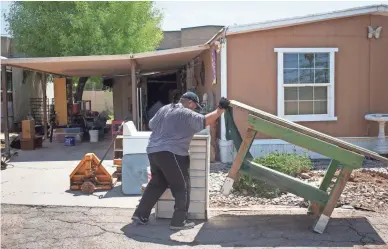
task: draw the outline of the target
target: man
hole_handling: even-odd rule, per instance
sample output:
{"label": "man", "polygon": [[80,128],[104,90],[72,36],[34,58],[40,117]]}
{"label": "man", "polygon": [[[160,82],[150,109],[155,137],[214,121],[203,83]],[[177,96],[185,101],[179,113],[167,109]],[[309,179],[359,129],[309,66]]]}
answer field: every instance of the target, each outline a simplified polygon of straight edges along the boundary
{"label": "man", "polygon": [[207,126],[215,123],[229,105],[229,99],[221,98],[218,108],[214,111],[205,115],[199,114],[193,110],[201,109],[198,96],[192,92],[186,92],[180,99],[179,103],[166,105],[159,109],[153,118],[149,121],[149,126],[152,131],[147,148],[147,151],[150,164],[152,177],[145,190],[138,206],[132,218],[138,224],[147,224],[152,209],[160,197],[169,186],[175,199],[174,213],[170,225],[170,229],[174,230],[187,229],[194,227],[195,224],[187,221],[187,215],[189,207],[190,197],[190,177],[189,173],[190,167],[189,146],[194,134],[202,130]]}

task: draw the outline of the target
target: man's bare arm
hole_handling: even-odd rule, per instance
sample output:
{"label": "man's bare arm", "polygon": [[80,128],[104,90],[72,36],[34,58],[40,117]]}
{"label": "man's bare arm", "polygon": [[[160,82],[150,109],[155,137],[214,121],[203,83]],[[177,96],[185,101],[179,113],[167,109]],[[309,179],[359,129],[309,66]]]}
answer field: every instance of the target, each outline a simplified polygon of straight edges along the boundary
{"label": "man's bare arm", "polygon": [[218,108],[212,112],[205,115],[205,126],[211,125],[215,124],[217,119],[222,115],[223,112],[224,114],[225,109],[222,109]]}

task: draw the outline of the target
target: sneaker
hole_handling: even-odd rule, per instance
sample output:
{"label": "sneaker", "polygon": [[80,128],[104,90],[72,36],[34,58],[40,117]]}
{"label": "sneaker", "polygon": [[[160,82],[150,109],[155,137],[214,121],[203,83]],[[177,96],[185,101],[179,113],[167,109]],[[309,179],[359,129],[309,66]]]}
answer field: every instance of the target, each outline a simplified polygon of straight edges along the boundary
{"label": "sneaker", "polygon": [[181,225],[177,226],[170,225],[170,229],[173,230],[181,230],[190,229],[195,227],[195,223],[194,222],[190,222],[184,221],[185,222]]}
{"label": "sneaker", "polygon": [[134,215],[132,218],[132,220],[138,224],[144,225],[148,224],[149,220],[148,218],[136,216]]}

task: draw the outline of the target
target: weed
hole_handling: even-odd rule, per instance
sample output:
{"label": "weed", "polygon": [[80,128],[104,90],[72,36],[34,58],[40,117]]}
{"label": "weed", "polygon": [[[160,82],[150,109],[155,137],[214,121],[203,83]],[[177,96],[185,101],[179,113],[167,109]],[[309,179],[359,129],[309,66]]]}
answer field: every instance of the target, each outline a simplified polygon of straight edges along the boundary
{"label": "weed", "polygon": [[[273,152],[264,157],[254,159],[254,163],[255,162],[262,165],[272,169],[286,174],[294,177],[301,173],[310,171],[312,167],[312,163],[306,153],[303,155],[299,155],[295,153]],[[279,196],[282,192],[281,190],[266,183],[262,181],[254,179],[250,176],[245,174],[241,174],[238,181],[235,182],[234,186],[234,190],[248,195],[266,198],[275,198]]]}

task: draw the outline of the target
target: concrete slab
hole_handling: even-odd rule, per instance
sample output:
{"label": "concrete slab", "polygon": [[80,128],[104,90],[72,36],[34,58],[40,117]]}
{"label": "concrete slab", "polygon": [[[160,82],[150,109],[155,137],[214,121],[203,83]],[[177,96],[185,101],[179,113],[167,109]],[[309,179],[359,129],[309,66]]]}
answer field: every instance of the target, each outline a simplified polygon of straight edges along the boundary
{"label": "concrete slab", "polygon": [[2,229],[2,248],[34,249],[55,248],[105,249],[114,248],[145,248],[149,249],[164,248],[201,248],[205,249],[226,248],[337,248],[345,249],[350,248],[365,248],[384,249],[388,248],[388,214],[336,210],[324,234],[314,233],[311,228],[312,218],[306,215],[306,209],[279,209],[267,207],[258,210],[244,211],[233,210],[217,211],[213,210],[209,214],[209,220],[205,222],[197,221],[194,229],[182,231],[172,231],[168,229],[169,219],[151,219],[150,225],[144,226],[134,225],[130,220],[134,209],[69,207],[32,207],[8,205],[2,205],[1,215]]}
{"label": "concrete slab", "polygon": [[[121,185],[117,184],[113,190],[109,191],[100,191],[96,192],[92,195],[85,195],[78,191],[70,191],[69,175],[82,159],[86,153],[94,153],[101,159],[108,148],[110,141],[109,137],[98,143],[94,143],[84,142],[72,147],[68,147],[56,142],[51,143],[47,142],[44,143],[44,148],[31,151],[19,151],[19,156],[13,158],[9,167],[1,172],[1,187],[2,203],[32,205],[55,205],[97,207],[108,207],[135,208],[141,196],[125,196],[121,191]],[[111,149],[103,163],[104,167],[112,174],[116,169],[113,166],[113,153]]]}

